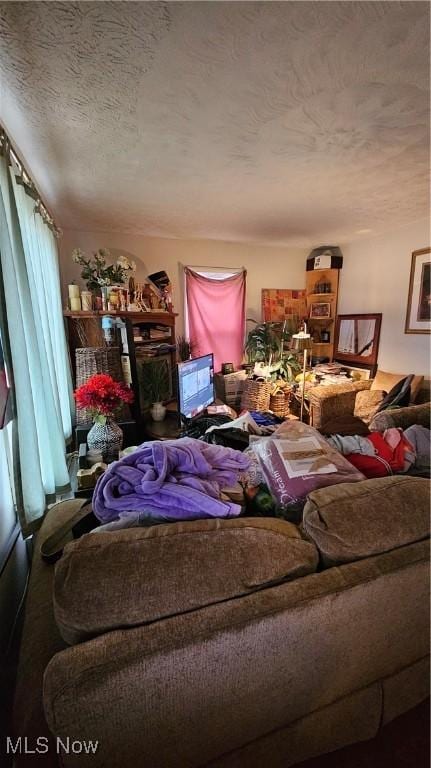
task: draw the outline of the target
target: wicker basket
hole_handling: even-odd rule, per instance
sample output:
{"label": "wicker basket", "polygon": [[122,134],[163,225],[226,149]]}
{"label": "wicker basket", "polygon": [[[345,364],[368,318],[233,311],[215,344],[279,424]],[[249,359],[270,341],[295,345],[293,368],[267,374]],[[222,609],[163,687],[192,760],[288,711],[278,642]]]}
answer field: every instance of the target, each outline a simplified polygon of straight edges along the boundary
{"label": "wicker basket", "polygon": [[[119,347],[105,347],[101,348],[91,347],[75,349],[76,361],[76,388],[85,383],[92,375],[99,373],[105,373],[110,375],[114,380],[122,382],[124,380],[121,363],[120,352]],[[91,416],[87,410],[76,406],[76,424],[90,423],[92,420]],[[116,416],[116,420],[121,421],[130,419],[130,409],[126,404]]]}
{"label": "wicker basket", "polygon": [[290,405],[292,398],[292,390],[285,388],[276,390],[271,396],[270,401],[270,410],[277,416],[281,418],[286,418],[290,413]]}
{"label": "wicker basket", "polygon": [[245,380],[241,401],[241,410],[262,411],[266,411],[269,409],[272,386],[270,382],[263,380],[255,379],[257,380],[249,379]]}

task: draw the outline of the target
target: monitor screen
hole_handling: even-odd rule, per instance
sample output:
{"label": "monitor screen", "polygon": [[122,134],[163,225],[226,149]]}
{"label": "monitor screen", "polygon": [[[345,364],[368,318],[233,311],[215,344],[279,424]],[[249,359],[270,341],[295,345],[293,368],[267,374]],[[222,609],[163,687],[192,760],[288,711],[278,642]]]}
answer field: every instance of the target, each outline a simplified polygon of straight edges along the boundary
{"label": "monitor screen", "polygon": [[211,405],[214,401],[214,363],[213,354],[208,354],[204,356],[186,361],[178,364],[178,410],[182,417],[187,418],[193,418],[203,413],[207,406]]}

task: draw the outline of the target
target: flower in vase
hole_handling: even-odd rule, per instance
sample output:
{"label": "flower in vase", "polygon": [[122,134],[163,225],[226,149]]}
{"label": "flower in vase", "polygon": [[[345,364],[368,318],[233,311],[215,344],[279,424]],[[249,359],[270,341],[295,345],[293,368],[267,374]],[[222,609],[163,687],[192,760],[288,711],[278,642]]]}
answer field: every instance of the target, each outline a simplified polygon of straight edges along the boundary
{"label": "flower in vase", "polygon": [[103,424],[106,423],[107,418],[112,418],[115,414],[124,404],[133,402],[134,396],[132,391],[123,383],[115,381],[110,375],[101,373],[91,376],[86,383],[75,390],[74,395],[77,405],[90,411],[93,420]]}
{"label": "flower in vase", "polygon": [[130,261],[124,256],[120,256],[115,264],[106,264],[111,255],[108,249],[100,249],[94,254],[92,258],[86,258],[82,250],[77,248],[72,251],[72,260],[82,267],[81,276],[86,283],[88,290],[96,291],[103,287],[121,284],[126,281],[127,273],[136,269],[136,264]]}

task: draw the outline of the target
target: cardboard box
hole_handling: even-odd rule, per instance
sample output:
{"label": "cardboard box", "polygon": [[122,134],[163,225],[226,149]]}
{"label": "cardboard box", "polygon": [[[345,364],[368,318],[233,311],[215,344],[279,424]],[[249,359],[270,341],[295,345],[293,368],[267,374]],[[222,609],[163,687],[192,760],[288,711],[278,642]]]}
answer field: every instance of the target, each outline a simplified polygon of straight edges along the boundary
{"label": "cardboard box", "polygon": [[235,409],[240,406],[241,397],[244,387],[244,383],[247,377],[245,370],[240,370],[233,373],[224,375],[221,373],[216,373],[214,378],[216,395],[218,399]]}

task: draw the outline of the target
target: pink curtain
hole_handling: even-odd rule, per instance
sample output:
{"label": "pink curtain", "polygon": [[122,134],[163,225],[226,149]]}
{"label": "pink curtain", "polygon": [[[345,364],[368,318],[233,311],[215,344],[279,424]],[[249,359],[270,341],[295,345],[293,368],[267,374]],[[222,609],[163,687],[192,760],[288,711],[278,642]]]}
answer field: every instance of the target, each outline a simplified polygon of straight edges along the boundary
{"label": "pink curtain", "polygon": [[244,271],[224,279],[214,279],[202,276],[186,267],[186,290],[190,340],[194,343],[194,357],[210,353],[214,353],[214,371],[220,371],[222,362],[232,362],[236,368],[241,364],[243,355],[245,323],[245,300],[246,272]]}

